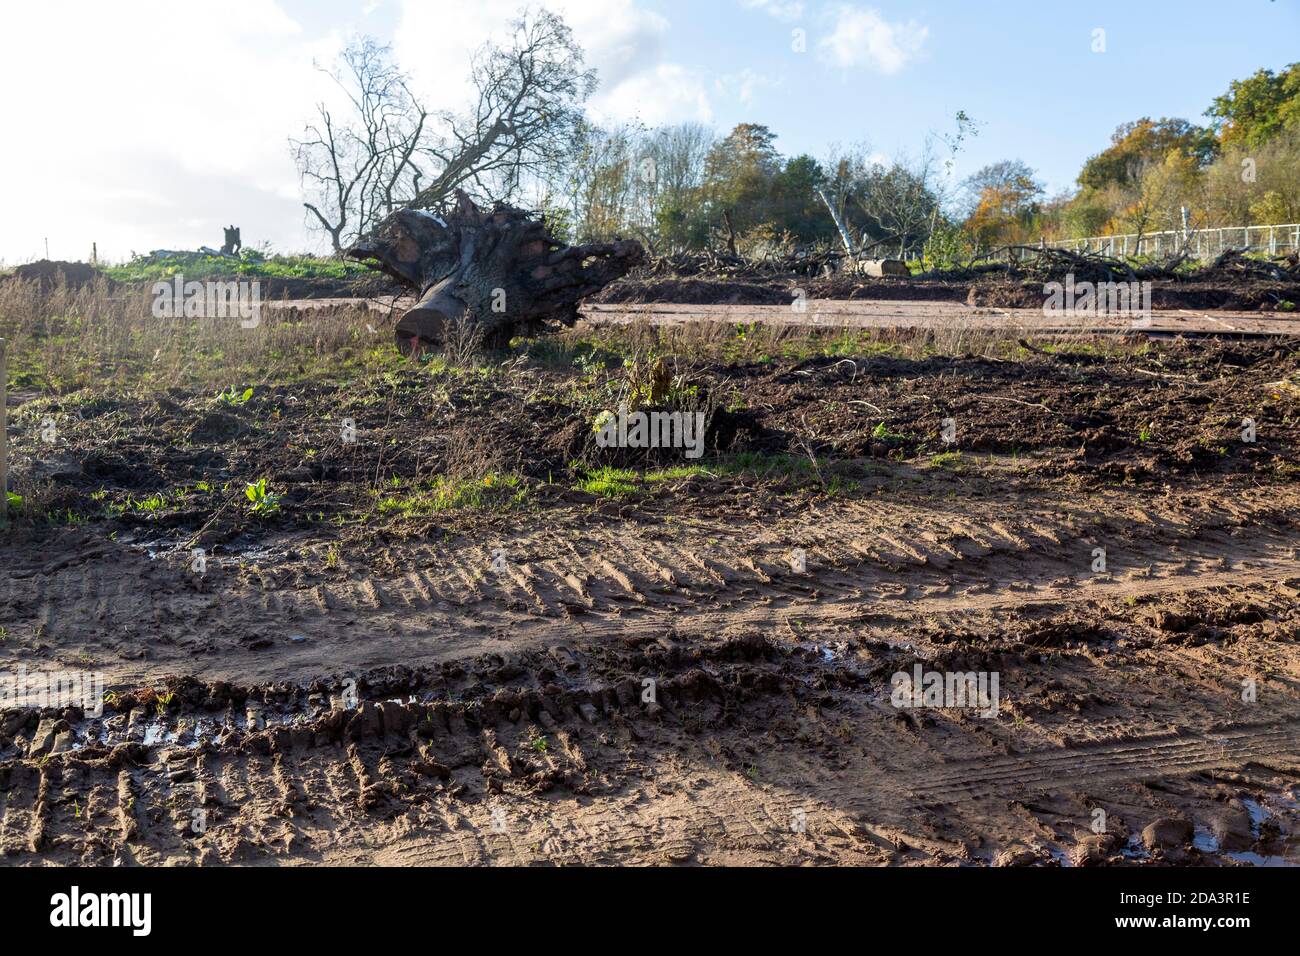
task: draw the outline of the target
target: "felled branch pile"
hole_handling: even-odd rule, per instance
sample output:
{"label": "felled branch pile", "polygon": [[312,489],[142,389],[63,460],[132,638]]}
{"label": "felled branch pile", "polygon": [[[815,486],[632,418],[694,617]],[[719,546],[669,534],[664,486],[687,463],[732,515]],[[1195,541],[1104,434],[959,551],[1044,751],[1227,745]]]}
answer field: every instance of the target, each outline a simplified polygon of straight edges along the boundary
{"label": "felled branch pile", "polygon": [[489,347],[503,347],[514,335],[535,333],[549,321],[571,326],[578,316],[577,303],[622,276],[644,259],[644,250],[635,240],[567,246],[549,236],[544,223],[522,210],[502,205],[482,211],[460,190],[454,208],[439,212],[402,208],[383,221],[373,235],[361,239],[345,251],[346,255],[373,265],[419,294],[419,303],[404,315],[395,328],[399,346],[407,351],[437,345],[455,337],[459,342],[472,338]]}
{"label": "felled branch pile", "polygon": [[[1201,267],[1186,268],[1192,260],[1187,251],[1157,261],[1135,264],[1124,259],[1097,253],[1028,245],[1010,245],[991,250],[976,257],[962,267],[931,273],[929,277],[957,281],[1000,275],[1014,280],[1037,281],[1058,281],[1071,273],[1078,282],[1124,282],[1161,280],[1171,282],[1211,282],[1229,285],[1241,282],[1275,281],[1286,283],[1300,282],[1300,266],[1295,256],[1278,257],[1272,261],[1248,257],[1240,250],[1228,249],[1210,263]],[[994,261],[1005,254],[1006,260]]]}

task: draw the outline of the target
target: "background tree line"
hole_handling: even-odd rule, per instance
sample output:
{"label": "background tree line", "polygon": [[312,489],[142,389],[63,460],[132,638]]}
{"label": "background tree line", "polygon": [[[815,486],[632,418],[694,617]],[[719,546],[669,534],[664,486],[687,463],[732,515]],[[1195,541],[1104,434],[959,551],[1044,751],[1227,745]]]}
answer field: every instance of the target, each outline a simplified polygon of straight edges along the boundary
{"label": "background tree line", "polygon": [[1181,208],[1188,208],[1193,228],[1300,221],[1300,63],[1236,81],[1209,106],[1206,126],[1179,119],[1141,119],[1119,126],[1109,145],[1084,163],[1074,189],[1050,199],[1033,169],[1017,158],[990,164],[959,183],[950,175],[966,138],[978,134],[978,124],[959,112],[954,135],[928,137],[918,155],[884,160],[860,143],[833,147],[823,156],[779,154],[774,131],[759,123],[742,123],[724,135],[695,123],[649,128],[634,123],[606,128],[590,121],[584,107],[597,82],[563,20],[545,11],[521,15],[505,42],[485,46],[473,59],[470,101],[462,111],[434,111],[423,106],[387,48],[365,38],[352,42],[331,70],[332,96],[291,143],[303,183],[308,220],[328,237],[336,253],[400,206],[438,207],[460,188],[479,200],[521,203],[542,210],[559,236],[573,242],[635,236],[658,254],[712,247],[763,257],[816,247],[951,260],[1006,244],[1181,228]]}

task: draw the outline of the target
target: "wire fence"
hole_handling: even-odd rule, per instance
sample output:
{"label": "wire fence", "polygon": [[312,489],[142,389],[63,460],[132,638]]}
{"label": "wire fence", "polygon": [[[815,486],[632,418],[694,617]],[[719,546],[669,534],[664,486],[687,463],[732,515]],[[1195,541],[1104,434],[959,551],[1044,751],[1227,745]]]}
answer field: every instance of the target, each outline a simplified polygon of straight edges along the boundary
{"label": "wire fence", "polygon": [[1062,240],[1044,243],[1047,247],[1068,249],[1077,252],[1092,252],[1116,257],[1173,255],[1185,249],[1190,256],[1200,259],[1212,258],[1229,249],[1277,255],[1300,250],[1300,224],[1277,224],[1273,225],[1226,227],[1195,230],[1174,230]]}

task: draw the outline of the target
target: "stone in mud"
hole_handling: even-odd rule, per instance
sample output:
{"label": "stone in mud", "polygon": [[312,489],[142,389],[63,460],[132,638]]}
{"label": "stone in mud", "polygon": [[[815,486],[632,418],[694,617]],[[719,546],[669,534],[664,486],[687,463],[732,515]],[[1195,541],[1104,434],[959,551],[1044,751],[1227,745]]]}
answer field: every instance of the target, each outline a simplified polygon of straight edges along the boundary
{"label": "stone in mud", "polygon": [[1212,819],[1210,827],[1220,849],[1226,851],[1237,851],[1248,850],[1255,842],[1249,815],[1239,801],[1234,801],[1231,805]]}
{"label": "stone in mud", "polygon": [[1187,820],[1182,818],[1166,817],[1157,820],[1147,826],[1142,832],[1142,840],[1148,850],[1181,848],[1190,843],[1193,835],[1193,825]]}
{"label": "stone in mud", "polygon": [[1103,863],[1109,851],[1105,835],[1092,835],[1078,842],[1071,854],[1071,862],[1077,867],[1095,866]]}
{"label": "stone in mud", "polygon": [[36,712],[30,709],[17,709],[4,713],[0,718],[0,736],[10,737],[28,726],[30,722],[35,722]]}
{"label": "stone in mud", "polygon": [[64,732],[70,730],[68,723],[61,719],[47,717],[41,719],[31,743],[27,754],[29,758],[39,757],[51,752],[59,735]]}
{"label": "stone in mud", "polygon": [[60,456],[47,459],[42,459],[31,462],[30,469],[32,476],[39,479],[46,479],[54,481],[66,481],[80,477],[83,473],[83,465],[80,461],[70,456]]}
{"label": "stone in mud", "polygon": [[1040,861],[1040,855],[1036,850],[1023,845],[1013,845],[1000,852],[994,860],[993,865],[999,867],[1015,867],[1030,866]]}
{"label": "stone in mud", "polygon": [[385,701],[380,706],[384,731],[387,734],[404,735],[414,722],[414,715],[410,709],[395,701]]}
{"label": "stone in mud", "polygon": [[311,468],[303,466],[299,466],[279,472],[275,475],[275,480],[287,484],[305,484],[310,483],[316,480],[316,476]]}
{"label": "stone in mud", "polygon": [[346,735],[350,740],[358,740],[368,737],[379,736],[382,727],[380,711],[373,702],[363,702],[347,724]]}
{"label": "stone in mud", "polygon": [[625,678],[617,684],[614,690],[618,704],[622,707],[630,707],[639,700],[640,688],[636,681],[629,678]]}

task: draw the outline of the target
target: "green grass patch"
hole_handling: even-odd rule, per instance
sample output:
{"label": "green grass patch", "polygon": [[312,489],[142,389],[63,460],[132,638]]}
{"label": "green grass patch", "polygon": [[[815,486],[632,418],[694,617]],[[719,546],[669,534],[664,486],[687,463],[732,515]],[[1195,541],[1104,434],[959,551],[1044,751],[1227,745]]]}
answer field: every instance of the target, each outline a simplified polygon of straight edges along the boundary
{"label": "green grass patch", "polygon": [[138,256],[126,264],[103,267],[104,273],[116,281],[131,283],[163,280],[182,274],[188,280],[203,280],[209,278],[232,276],[252,278],[284,278],[345,280],[358,278],[373,273],[364,264],[340,259],[300,255],[262,255],[249,249],[237,258],[206,255],[198,252],[158,256]]}
{"label": "green grass patch", "polygon": [[506,510],[520,506],[526,499],[528,493],[518,476],[493,473],[479,479],[454,479],[443,476],[394,492],[376,492],[375,510],[381,517],[416,518],[458,511],[493,511]]}
{"label": "green grass patch", "polygon": [[631,495],[639,489],[640,477],[637,472],[629,469],[621,469],[605,466],[587,472],[586,476],[579,481],[577,487],[587,493],[604,497],[616,498]]}
{"label": "green grass patch", "polygon": [[576,486],[580,490],[603,497],[616,498],[626,497],[640,491],[651,491],[666,483],[697,477],[715,478],[732,477],[754,478],[775,483],[800,487],[814,486],[829,494],[847,493],[857,489],[862,476],[860,467],[834,461],[824,461],[815,466],[809,458],[793,455],[747,451],[729,454],[697,462],[639,471],[635,469],[604,466],[584,471]]}
{"label": "green grass patch", "polygon": [[960,469],[963,462],[962,453],[959,451],[954,451],[936,454],[931,457],[930,463],[933,467],[953,469],[954,470]]}
{"label": "green grass patch", "polygon": [[874,440],[888,442],[902,442],[906,440],[905,436],[900,433],[891,431],[885,423],[881,422],[873,429],[872,434]]}

